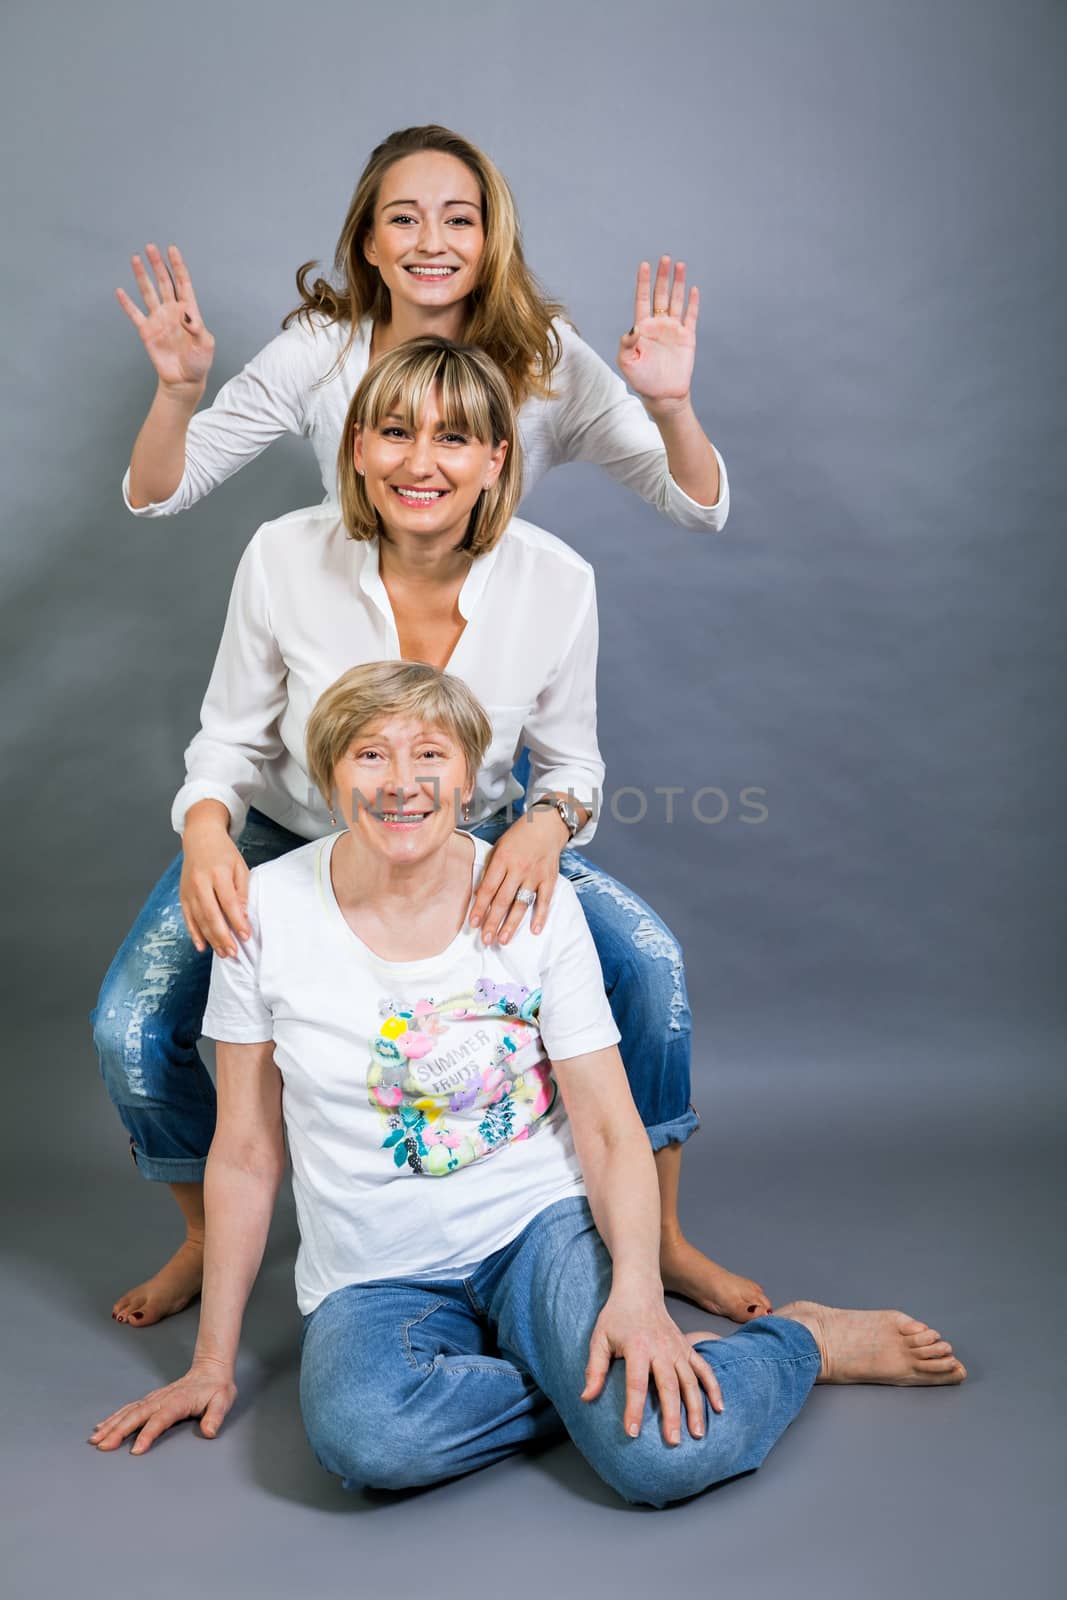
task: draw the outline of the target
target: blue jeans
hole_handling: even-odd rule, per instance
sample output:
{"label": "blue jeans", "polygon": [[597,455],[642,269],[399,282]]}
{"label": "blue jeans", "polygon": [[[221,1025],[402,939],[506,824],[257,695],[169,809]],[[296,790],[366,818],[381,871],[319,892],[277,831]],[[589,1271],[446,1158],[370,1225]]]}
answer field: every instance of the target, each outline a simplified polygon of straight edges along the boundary
{"label": "blue jeans", "polygon": [[[91,1021],[104,1082],[130,1138],[134,1161],[145,1178],[169,1182],[200,1181],[214,1130],[216,1110],[215,1086],[197,1048],[210,983],[211,950],[198,954],[187,933],[179,906],[180,853],[154,888],[107,973]],[[699,1123],[689,1104],[690,1020],[680,948],[666,927],[643,901],[575,851],[565,850],[560,871],[574,882],[597,948],[634,1099],[654,1149],[686,1140]],[[309,842],[251,809],[238,846],[250,868],[276,858]],[[499,815],[471,831],[494,842],[508,823]]]}
{"label": "blue jeans", "polygon": [[683,1413],[681,1444],[671,1447],[662,1440],[658,1403],[650,1396],[637,1440],[622,1431],[626,1369],[614,1361],[603,1392],[594,1403],[580,1401],[591,1331],[611,1286],[611,1263],[583,1197],[548,1206],[511,1244],[484,1260],[466,1280],[382,1280],[348,1286],[331,1294],[303,1321],[300,1396],[306,1431],[317,1460],[349,1488],[405,1489],[429,1484],[497,1462],[531,1442],[568,1434],[592,1467],[624,1500],[661,1507],[758,1466],[801,1408],[818,1374],[821,1359],[813,1336],[799,1323],[773,1316],[757,1319],[726,1339],[697,1346],[717,1373],[725,1409],[716,1415],[704,1399],[704,1437],[691,1436]]}

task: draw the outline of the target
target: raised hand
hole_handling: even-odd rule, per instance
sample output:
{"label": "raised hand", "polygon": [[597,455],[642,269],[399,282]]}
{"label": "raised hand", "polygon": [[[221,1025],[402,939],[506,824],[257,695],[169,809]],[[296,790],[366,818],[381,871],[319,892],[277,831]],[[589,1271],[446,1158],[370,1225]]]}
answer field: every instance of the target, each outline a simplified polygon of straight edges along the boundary
{"label": "raised hand", "polygon": [[143,1454],[157,1437],[179,1421],[199,1416],[202,1435],[211,1439],[217,1434],[238,1393],[230,1369],[213,1363],[194,1360],[189,1372],[182,1378],[147,1395],[141,1400],[122,1407],[96,1426],[88,1441],[103,1451],[115,1450],[133,1431],[139,1433],[130,1453]]}
{"label": "raised hand", "polygon": [[145,252],[154,275],[154,283],[139,255],[131,257],[132,270],[147,310],[143,313],[123,288],[116,289],[117,299],[138,331],[162,386],[175,389],[203,388],[212,363],[215,341],[202,320],[188,270],[176,245],[168,246],[167,263],[156,245],[149,243]]}
{"label": "raised hand", "polygon": [[688,400],[695,358],[699,292],[691,286],[686,302],[685,262],[676,263],[671,282],[671,257],[660,257],[653,289],[650,263],[642,262],[638,270],[633,327],[620,341],[617,363],[628,383],[653,411],[657,405],[668,406]]}

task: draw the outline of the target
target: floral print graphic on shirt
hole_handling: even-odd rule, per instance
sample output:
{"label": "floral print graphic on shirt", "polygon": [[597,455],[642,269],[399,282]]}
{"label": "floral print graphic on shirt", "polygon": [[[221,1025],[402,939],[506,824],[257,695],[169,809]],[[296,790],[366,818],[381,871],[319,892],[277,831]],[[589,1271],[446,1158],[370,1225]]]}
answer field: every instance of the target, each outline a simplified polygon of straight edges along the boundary
{"label": "floral print graphic on shirt", "polygon": [[542,992],[516,984],[495,982],[483,977],[466,993],[441,1001],[423,997],[409,1006],[385,999],[378,1007],[383,1020],[373,1045],[368,1080],[370,1099],[383,1123],[382,1149],[389,1151],[394,1165],[424,1176],[445,1176],[513,1142],[524,1139],[554,1105],[557,1089],[541,1045],[537,1020]]}

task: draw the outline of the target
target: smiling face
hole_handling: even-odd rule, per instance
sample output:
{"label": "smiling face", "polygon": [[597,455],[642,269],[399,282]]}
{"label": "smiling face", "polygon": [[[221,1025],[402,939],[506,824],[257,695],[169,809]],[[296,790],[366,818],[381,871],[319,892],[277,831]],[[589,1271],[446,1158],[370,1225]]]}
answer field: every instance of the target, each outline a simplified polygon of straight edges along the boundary
{"label": "smiling face", "polygon": [[425,861],[447,846],[464,804],[474,791],[468,778],[465,757],[457,739],[446,731],[420,719],[395,714],[371,725],[353,740],[333,771],[333,785],[338,805],[354,839],[369,847],[386,864],[404,866]]}
{"label": "smiling face", "polygon": [[429,391],[417,427],[395,412],[386,413],[376,427],[356,428],[352,453],[357,471],[363,476],[366,491],[389,537],[410,535],[438,538],[452,546],[463,542],[478,495],[497,481],[507,453],[507,440],[495,445],[476,439],[443,416],[440,390],[436,385]]}
{"label": "smiling face", "polygon": [[439,311],[463,301],[477,285],[479,264],[484,246],[481,190],[477,177],[461,160],[439,151],[423,151],[396,161],[383,176],[375,206],[373,225],[362,243],[366,260],[377,268],[392,296],[413,309]]}

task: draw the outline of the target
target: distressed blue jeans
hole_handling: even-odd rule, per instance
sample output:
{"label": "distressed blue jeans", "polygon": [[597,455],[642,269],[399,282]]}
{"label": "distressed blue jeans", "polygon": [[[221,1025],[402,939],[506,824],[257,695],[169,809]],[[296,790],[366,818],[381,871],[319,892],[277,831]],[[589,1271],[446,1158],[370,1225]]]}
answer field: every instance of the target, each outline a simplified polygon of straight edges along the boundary
{"label": "distressed blue jeans", "polygon": [[[136,1166],[145,1178],[170,1183],[202,1180],[216,1117],[215,1087],[198,1049],[210,980],[212,952],[197,953],[185,927],[178,898],[182,859],[180,853],[154,888],[107,973],[91,1021],[104,1082],[128,1134]],[[699,1124],[690,1104],[690,1019],[680,947],[668,929],[643,901],[574,850],[563,851],[560,871],[573,882],[594,938],[632,1092],[654,1150],[686,1140]],[[252,809],[237,846],[251,869],[309,842]],[[509,823],[500,813],[471,831],[494,843]]]}
{"label": "distressed blue jeans", "polygon": [[611,1263],[584,1198],[571,1198],[547,1207],[507,1246],[490,1256],[466,1279],[381,1280],[337,1289],[303,1320],[300,1405],[310,1443],[319,1463],[350,1488],[406,1489],[430,1484],[491,1464],[531,1443],[567,1433],[598,1475],[627,1501],[661,1507],[758,1466],[805,1402],[821,1366],[815,1339],[801,1324],[774,1316],[757,1319],[722,1341],[705,1341],[697,1347],[716,1371],[725,1409],[715,1414],[704,1398],[704,1436],[691,1436],[683,1410],[681,1443],[668,1447],[661,1436],[659,1407],[651,1386],[638,1439],[624,1433],[625,1369],[617,1360],[597,1401],[581,1402],[590,1335],[611,1285]]}

